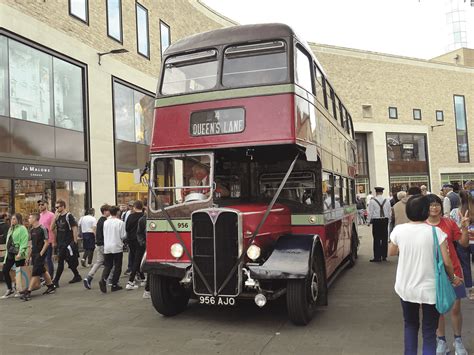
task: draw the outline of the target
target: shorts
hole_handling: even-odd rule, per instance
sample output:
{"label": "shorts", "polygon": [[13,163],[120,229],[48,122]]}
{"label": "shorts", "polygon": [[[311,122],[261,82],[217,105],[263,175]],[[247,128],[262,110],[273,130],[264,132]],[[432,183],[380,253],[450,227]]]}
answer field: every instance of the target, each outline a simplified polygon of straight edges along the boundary
{"label": "shorts", "polygon": [[467,296],[466,288],[464,284],[458,286],[457,287],[453,287],[456,294],[456,298],[459,299],[466,298]]}
{"label": "shorts", "polygon": [[41,256],[38,254],[39,255],[34,255],[32,258],[33,263],[32,274],[33,277],[40,276],[41,276],[46,272],[45,261],[45,256]]}

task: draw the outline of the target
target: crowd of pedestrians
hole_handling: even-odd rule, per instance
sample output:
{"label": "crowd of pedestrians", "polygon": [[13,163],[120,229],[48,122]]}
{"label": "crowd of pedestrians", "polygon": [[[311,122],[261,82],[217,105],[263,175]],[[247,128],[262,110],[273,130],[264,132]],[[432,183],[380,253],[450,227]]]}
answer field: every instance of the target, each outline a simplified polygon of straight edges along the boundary
{"label": "crowd of pedestrians", "polygon": [[[93,290],[93,279],[102,266],[103,270],[97,285],[102,292],[106,293],[109,287],[112,292],[123,289],[119,282],[122,274],[122,262],[124,250],[129,250],[128,266],[125,275],[129,276],[126,286],[126,290],[137,290],[140,286],[145,287],[143,298],[150,298],[149,279],[140,269],[142,259],[145,253],[146,233],[146,213],[142,201],[132,201],[127,209],[105,204],[100,208],[101,215],[99,219],[95,219],[95,210],[90,207],[78,221],[67,209],[65,201],[57,200],[54,213],[49,211],[47,200],[38,200],[38,212],[34,212],[29,215],[28,224],[24,224],[22,215],[17,213],[10,216],[6,214],[0,215],[0,243],[6,247],[2,271],[7,289],[1,298],[17,297],[28,302],[33,291],[40,289],[42,284],[46,286],[45,294],[55,293],[59,286],[66,262],[73,275],[69,283],[83,282],[85,289]],[[31,279],[24,289],[16,290],[10,272],[14,266],[19,268],[31,265]],[[79,264],[89,272],[83,279],[79,272]],[[83,253],[81,258],[79,244],[81,240]],[[56,271],[54,260],[57,263]]]}
{"label": "crowd of pedestrians", "polygon": [[[391,200],[382,196],[384,188],[376,187],[376,196],[371,198],[368,207],[367,223],[371,224],[374,241],[374,257],[370,262],[378,262],[386,260],[387,252],[387,238],[390,230],[388,256],[399,256],[396,276],[395,289],[401,300],[402,310],[405,326],[405,354],[416,354],[418,346],[418,334],[420,323],[420,308],[422,315],[423,354],[431,354],[444,355],[449,353],[449,347],[446,337],[446,318],[450,318],[454,336],[453,346],[456,355],[468,355],[462,340],[462,321],[461,300],[466,297],[474,301],[474,290],[472,282],[471,265],[474,261],[474,182],[467,182],[462,190],[454,191],[453,185],[445,184],[439,195],[430,193],[424,185],[420,187],[410,187],[406,193],[394,193]],[[439,314],[435,306],[436,300],[434,246],[435,234],[436,235],[445,269],[457,297],[449,313]]]}

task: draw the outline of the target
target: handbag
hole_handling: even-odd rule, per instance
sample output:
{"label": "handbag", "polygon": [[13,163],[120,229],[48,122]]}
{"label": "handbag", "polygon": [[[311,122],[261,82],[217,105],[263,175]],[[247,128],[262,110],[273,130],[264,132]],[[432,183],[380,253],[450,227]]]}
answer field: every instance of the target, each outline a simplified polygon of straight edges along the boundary
{"label": "handbag", "polygon": [[12,243],[9,247],[8,249],[8,253],[16,255],[19,253],[19,246],[15,244]]}
{"label": "handbag", "polygon": [[440,247],[438,241],[436,230],[434,226],[432,226],[433,237],[434,245],[434,254],[436,293],[436,308],[440,314],[444,314],[448,312],[453,306],[456,299],[456,295],[453,287],[450,282],[445,269],[444,265],[443,260],[440,256],[441,252]]}

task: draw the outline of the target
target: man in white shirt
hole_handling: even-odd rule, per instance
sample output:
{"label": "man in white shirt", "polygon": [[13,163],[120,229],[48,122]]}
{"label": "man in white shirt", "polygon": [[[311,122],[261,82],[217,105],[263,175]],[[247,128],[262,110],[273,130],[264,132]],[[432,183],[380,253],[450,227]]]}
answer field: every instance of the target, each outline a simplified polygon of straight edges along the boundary
{"label": "man in white shirt", "polygon": [[459,206],[461,201],[459,195],[453,191],[454,187],[453,185],[449,184],[444,184],[442,188],[445,195],[443,202],[443,212],[445,217],[449,217],[452,209],[460,207]]}
{"label": "man in white shirt", "polygon": [[374,257],[369,262],[375,262],[386,261],[387,256],[388,238],[388,226],[391,215],[391,207],[389,199],[382,196],[384,189],[383,187],[375,187],[376,194],[377,195],[370,200],[368,208],[368,224],[372,224],[373,248]]}
{"label": "man in white shirt", "polygon": [[99,283],[100,290],[105,294],[107,291],[106,279],[107,280],[113,266],[114,268],[111,291],[114,292],[122,289],[122,287],[118,285],[119,278],[122,270],[123,248],[123,241],[126,237],[125,223],[119,218],[116,217],[119,210],[118,206],[112,206],[110,209],[110,216],[104,223],[103,229],[104,243],[104,268],[101,279]]}
{"label": "man in white shirt", "polygon": [[88,210],[86,215],[80,218],[78,224],[81,235],[82,236],[84,252],[83,257],[81,260],[81,265],[86,268],[86,259],[90,267],[92,263],[95,246],[95,229],[97,222],[94,216],[96,211],[92,208],[88,209]]}

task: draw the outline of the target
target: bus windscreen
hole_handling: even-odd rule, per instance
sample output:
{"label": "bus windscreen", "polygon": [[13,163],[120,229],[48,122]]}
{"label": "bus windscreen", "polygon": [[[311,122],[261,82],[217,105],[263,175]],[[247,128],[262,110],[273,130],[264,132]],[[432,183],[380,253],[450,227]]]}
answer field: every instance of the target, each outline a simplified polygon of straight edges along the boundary
{"label": "bus windscreen", "polygon": [[217,50],[209,50],[207,51],[184,55],[179,55],[168,58],[165,63],[165,68],[161,93],[164,95],[170,95],[183,94],[207,90],[214,88],[217,82],[217,71],[218,67],[217,54]]}
{"label": "bus windscreen", "polygon": [[249,45],[245,45],[228,47],[224,54],[224,60],[222,84],[227,87],[239,87],[255,85],[262,85],[280,83],[286,81],[288,77],[287,55],[284,42],[280,41],[271,42]]}

